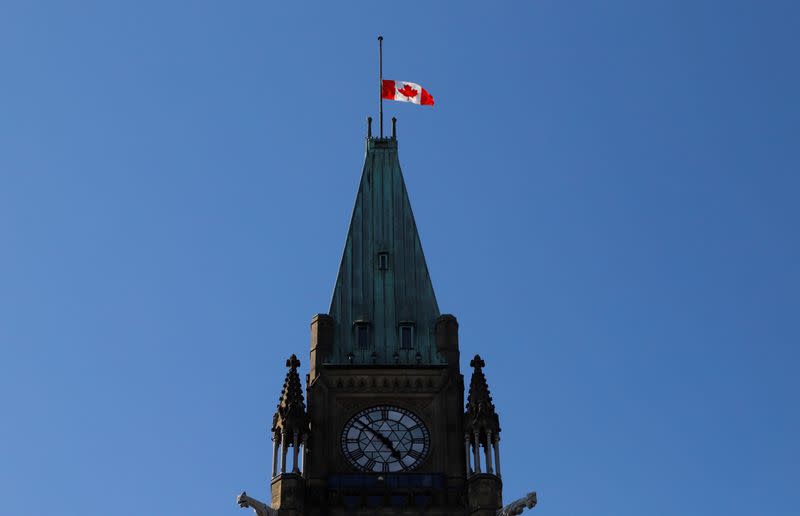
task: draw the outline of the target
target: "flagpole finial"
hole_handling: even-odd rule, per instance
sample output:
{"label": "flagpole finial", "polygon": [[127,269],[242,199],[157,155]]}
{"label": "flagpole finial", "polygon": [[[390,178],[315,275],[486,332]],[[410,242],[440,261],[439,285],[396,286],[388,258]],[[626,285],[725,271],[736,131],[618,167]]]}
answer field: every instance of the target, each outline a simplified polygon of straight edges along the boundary
{"label": "flagpole finial", "polygon": [[371,139],[372,137],[372,117],[367,117],[367,126],[368,132],[367,137]]}
{"label": "flagpole finial", "polygon": [[392,139],[396,139],[396,125],[397,119],[396,117],[392,117]]}

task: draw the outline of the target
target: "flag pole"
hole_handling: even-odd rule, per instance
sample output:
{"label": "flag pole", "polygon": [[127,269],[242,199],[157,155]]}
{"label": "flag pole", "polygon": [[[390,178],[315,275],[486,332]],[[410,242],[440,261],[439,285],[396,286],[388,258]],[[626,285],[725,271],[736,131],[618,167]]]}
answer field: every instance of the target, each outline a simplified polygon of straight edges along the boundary
{"label": "flag pole", "polygon": [[383,138],[383,108],[382,85],[382,43],[383,37],[378,35],[379,49],[379,92],[380,126],[380,138]]}

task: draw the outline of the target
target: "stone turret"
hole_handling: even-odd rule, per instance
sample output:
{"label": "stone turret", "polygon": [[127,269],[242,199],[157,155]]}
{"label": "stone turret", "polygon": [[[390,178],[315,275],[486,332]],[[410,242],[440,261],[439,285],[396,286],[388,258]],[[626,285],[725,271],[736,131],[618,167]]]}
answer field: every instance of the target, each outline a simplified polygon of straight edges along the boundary
{"label": "stone turret", "polygon": [[[500,432],[499,418],[495,409],[483,369],[485,362],[478,354],[469,363],[473,369],[464,417],[465,447],[468,483],[468,501],[472,515],[486,516],[495,514],[502,506],[502,484],[500,478],[499,436]],[[486,471],[482,471],[482,459]]]}
{"label": "stone turret", "polygon": [[[273,440],[272,497],[272,506],[283,514],[301,514],[304,495],[304,482],[300,465],[301,458],[305,469],[305,451],[309,433],[309,417],[306,410],[301,382],[297,369],[301,364],[294,353],[286,362],[287,372],[276,412],[273,417],[272,436]],[[293,451],[291,471],[287,472],[287,453],[290,447]],[[280,456],[280,467],[277,466]]]}
{"label": "stone turret", "polygon": [[[496,412],[485,376],[482,370],[486,362],[477,354],[469,364],[474,369],[468,394],[464,424],[464,428],[467,436],[471,437],[473,445],[480,445],[485,447],[486,463],[486,473],[493,473],[493,468],[489,448],[499,441],[499,435],[500,431],[499,418]],[[481,473],[480,461],[476,459],[476,467],[475,472]],[[499,475],[499,467],[496,475]]]}

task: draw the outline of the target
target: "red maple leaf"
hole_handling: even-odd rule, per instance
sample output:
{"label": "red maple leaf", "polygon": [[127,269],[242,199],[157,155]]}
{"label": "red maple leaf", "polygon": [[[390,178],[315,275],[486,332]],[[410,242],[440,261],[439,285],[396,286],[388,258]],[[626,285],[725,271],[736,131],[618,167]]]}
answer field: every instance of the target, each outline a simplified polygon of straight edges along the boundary
{"label": "red maple leaf", "polygon": [[407,97],[414,97],[417,95],[418,91],[414,89],[407,84],[405,84],[403,88],[398,90],[397,91]]}

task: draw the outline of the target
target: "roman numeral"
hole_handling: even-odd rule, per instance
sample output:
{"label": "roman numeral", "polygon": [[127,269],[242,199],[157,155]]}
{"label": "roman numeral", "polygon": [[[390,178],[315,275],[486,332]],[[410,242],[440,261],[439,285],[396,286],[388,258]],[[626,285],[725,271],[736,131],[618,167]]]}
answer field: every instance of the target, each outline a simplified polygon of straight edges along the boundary
{"label": "roman numeral", "polygon": [[359,449],[352,451],[349,453],[350,457],[353,461],[357,461],[359,459],[363,456],[364,456],[364,452],[360,449]]}
{"label": "roman numeral", "polygon": [[412,444],[425,444],[425,439],[423,438],[412,438]]}
{"label": "roman numeral", "polygon": [[371,470],[373,469],[376,464],[376,461],[369,459],[365,466],[366,469]]}
{"label": "roman numeral", "polygon": [[423,457],[422,453],[419,452],[415,450],[410,450],[408,453],[408,455],[416,460],[418,460],[422,458]]}

